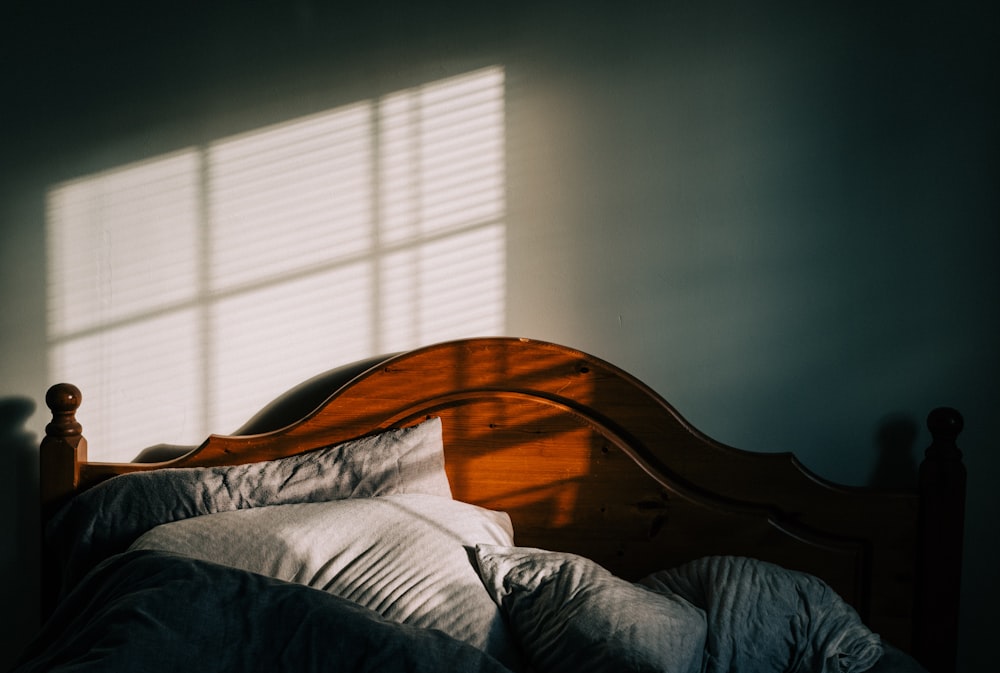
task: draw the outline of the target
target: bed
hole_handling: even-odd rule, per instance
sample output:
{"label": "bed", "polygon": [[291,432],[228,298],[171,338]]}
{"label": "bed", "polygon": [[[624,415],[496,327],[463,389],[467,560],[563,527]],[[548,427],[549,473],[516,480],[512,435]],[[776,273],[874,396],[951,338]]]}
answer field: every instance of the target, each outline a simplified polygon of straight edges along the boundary
{"label": "bed", "polygon": [[954,671],[966,472],[956,442],[963,420],[953,408],[934,409],[927,418],[931,436],[915,491],[880,492],[831,484],[806,471],[791,453],[754,453],[723,445],[700,432],[640,379],[601,359],[561,345],[517,338],[479,338],[448,342],[339,367],[284,393],[232,436],[213,435],[198,447],[150,446],[128,464],[91,463],[76,412],[84,397],[72,384],[55,384],[45,398],[53,416],[40,448],[43,533],[43,628],[14,670],[139,670],[231,670],[619,671]]}

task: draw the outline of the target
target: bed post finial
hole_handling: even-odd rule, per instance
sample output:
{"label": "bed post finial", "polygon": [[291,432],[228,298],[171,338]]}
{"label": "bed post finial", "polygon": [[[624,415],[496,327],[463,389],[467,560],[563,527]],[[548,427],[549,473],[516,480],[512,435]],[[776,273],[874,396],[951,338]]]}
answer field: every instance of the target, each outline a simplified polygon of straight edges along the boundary
{"label": "bed post finial", "polygon": [[957,436],[964,430],[964,419],[957,410],[947,407],[940,407],[931,411],[927,419],[927,425],[932,435],[934,441],[928,449],[928,456],[933,451],[941,451],[946,453],[957,452],[952,458],[961,461],[961,452],[956,445]]}
{"label": "bed post finial", "polygon": [[932,673],[952,673],[956,670],[959,606],[963,546],[966,485],[966,470],[956,441],[965,424],[958,410],[942,406],[930,412],[926,422],[933,439],[920,466],[919,479],[920,512],[918,553],[923,562],[917,569],[917,611],[914,638],[915,657]]}
{"label": "bed post finial", "polygon": [[72,437],[79,437],[82,433],[82,427],[74,416],[82,401],[81,391],[74,385],[67,383],[58,383],[49,388],[45,398],[46,404],[52,413],[52,420],[46,427],[46,436],[67,438]]}

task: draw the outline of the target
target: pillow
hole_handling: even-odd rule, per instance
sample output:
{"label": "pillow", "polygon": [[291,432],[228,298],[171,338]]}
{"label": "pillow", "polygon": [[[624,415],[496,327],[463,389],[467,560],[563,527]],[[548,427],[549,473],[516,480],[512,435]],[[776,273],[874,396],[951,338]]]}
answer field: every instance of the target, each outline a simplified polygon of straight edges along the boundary
{"label": "pillow", "polygon": [[59,511],[47,527],[46,537],[55,558],[65,559],[63,592],[101,560],[124,549],[141,534],[159,524],[210,513],[286,503],[324,501],[353,497],[365,497],[396,493],[422,493],[452,497],[444,465],[441,419],[431,418],[415,426],[393,430],[275,460],[231,466],[161,469],[127,474],[112,478],[78,495]]}
{"label": "pillow", "polygon": [[130,549],[155,549],[172,552],[322,589],[374,610],[393,621],[441,631],[485,651],[510,667],[517,668],[517,652],[499,609],[484,589],[466,548],[479,543],[511,544],[512,532],[509,515],[438,496],[415,494],[401,494],[323,503],[288,504],[200,516],[159,526],[137,539]]}
{"label": "pillow", "polygon": [[528,664],[541,673],[583,673],[591,671],[659,671],[673,673],[700,673],[706,636],[705,615],[682,598],[663,593],[657,593],[614,576],[596,563],[580,556],[537,549],[480,544],[475,551],[479,573],[487,588],[506,614]]}
{"label": "pillow", "polygon": [[740,557],[716,556],[699,559],[672,569],[660,571],[641,580],[641,584],[668,595],[680,595],[705,611],[709,627],[706,649],[706,673],[741,670],[757,673],[858,673],[868,670],[882,655],[881,639],[863,624],[855,611],[826,584],[814,576],[755,559]]}

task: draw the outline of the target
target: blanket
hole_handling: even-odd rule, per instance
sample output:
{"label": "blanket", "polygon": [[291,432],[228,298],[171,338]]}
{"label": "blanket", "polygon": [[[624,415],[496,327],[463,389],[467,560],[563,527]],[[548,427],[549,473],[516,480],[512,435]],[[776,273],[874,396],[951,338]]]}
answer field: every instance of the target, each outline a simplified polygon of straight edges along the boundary
{"label": "blanket", "polygon": [[117,554],[98,566],[69,594],[13,669],[13,673],[163,672],[236,673],[243,671],[343,671],[424,672],[511,673],[492,657],[441,632],[387,621],[375,612],[326,592],[220,565],[157,551],[143,550]]}
{"label": "blanket", "polygon": [[708,627],[702,671],[706,673],[726,673],[733,671],[753,673],[859,673],[869,670],[883,655],[881,638],[864,625],[853,608],[817,577],[751,558],[718,556],[704,558],[654,574],[642,580],[643,585],[656,591],[678,595],[706,612]]}

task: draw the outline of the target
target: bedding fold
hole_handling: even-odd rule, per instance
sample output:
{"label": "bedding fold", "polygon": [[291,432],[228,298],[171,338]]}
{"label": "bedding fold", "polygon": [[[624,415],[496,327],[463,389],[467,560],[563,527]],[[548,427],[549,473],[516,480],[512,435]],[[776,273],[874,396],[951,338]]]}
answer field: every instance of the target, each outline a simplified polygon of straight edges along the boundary
{"label": "bedding fold", "polygon": [[813,576],[754,559],[739,557],[717,556],[702,558],[675,568],[661,571],[644,578],[640,583],[656,591],[678,595],[705,611],[709,624],[703,673],[726,673],[733,671],[752,673],[860,673],[871,668],[881,657],[883,650],[880,638],[865,626],[853,608],[826,584]]}
{"label": "bedding fold", "polygon": [[405,673],[511,673],[492,657],[437,630],[419,628],[386,620],[371,610],[326,592],[237,569],[159,551],[137,550],[113,556],[97,567],[68,595],[15,666],[12,673],[93,673],[172,673],[189,670],[205,673],[239,673],[243,671],[295,671],[317,673],[323,671]]}

